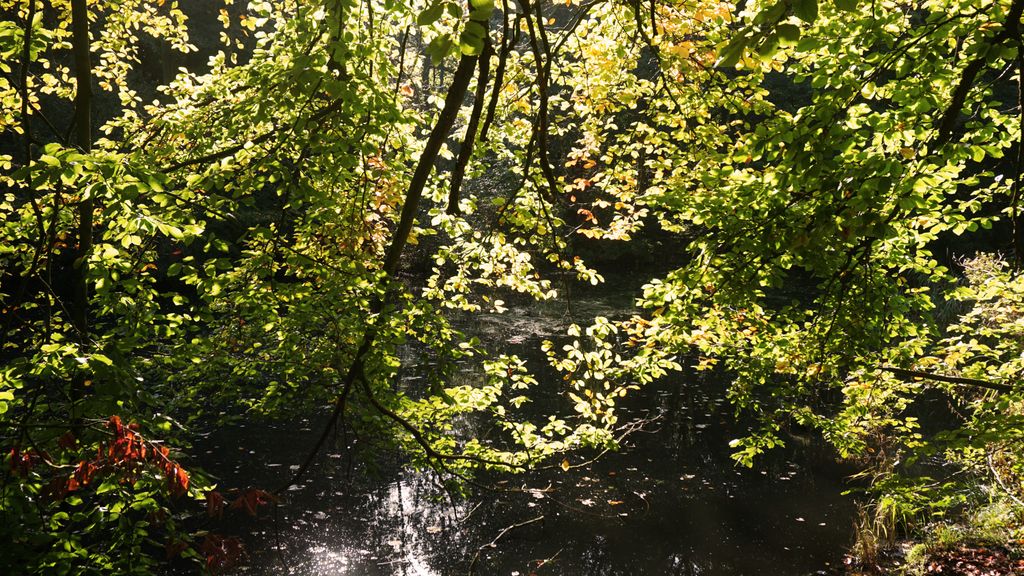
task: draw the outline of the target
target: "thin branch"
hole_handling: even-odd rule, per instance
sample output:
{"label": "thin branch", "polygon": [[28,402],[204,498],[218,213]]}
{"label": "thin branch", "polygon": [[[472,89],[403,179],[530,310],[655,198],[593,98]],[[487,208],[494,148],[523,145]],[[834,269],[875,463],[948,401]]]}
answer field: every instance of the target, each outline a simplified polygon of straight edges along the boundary
{"label": "thin branch", "polygon": [[[449,89],[441,112],[422,152],[406,193],[398,227],[387,250],[383,266],[384,282],[389,283],[398,271],[401,255],[410,235],[425,185],[433,168],[443,143],[455,122],[475,67],[476,56],[463,55]],[[371,323],[364,334],[362,341],[351,362],[343,380],[343,386],[332,413],[318,440],[288,484],[293,484],[304,475],[345,412],[347,398],[355,381],[362,377],[366,358],[378,335],[377,326]],[[393,291],[387,286],[383,295],[369,306],[377,322],[383,322],[380,315]],[[371,402],[376,400],[370,395]]]}
{"label": "thin branch", "polygon": [[[508,57],[514,44],[514,39],[510,37],[510,32],[508,15],[507,0],[503,0],[502,46],[498,56],[498,61],[492,91],[479,137],[481,142],[487,142],[489,130],[495,115],[500,93],[503,88],[504,80]],[[517,15],[514,28],[518,32],[519,17]]]}
{"label": "thin branch", "polygon": [[494,548],[501,539],[509,532],[515,529],[523,527],[542,521],[545,517],[542,515],[535,518],[508,526],[501,530],[495,538],[490,542],[479,547],[476,552],[470,564],[468,572],[470,576],[474,573],[475,567],[482,552],[487,548]]}
{"label": "thin branch", "polygon": [[1014,272],[1020,269],[1024,262],[1024,238],[1021,237],[1019,207],[1021,187],[1022,166],[1024,166],[1024,55],[1020,52],[1024,48],[1024,44],[1018,42],[1017,66],[1018,72],[1018,114],[1019,130],[1016,161],[1014,167],[1015,174],[1012,187],[1011,210],[1011,217],[1012,237],[1014,253]]}
{"label": "thin branch", "polygon": [[456,164],[452,172],[447,209],[447,214],[460,214],[459,203],[460,192],[466,169],[472,156],[477,132],[483,108],[483,104],[486,94],[489,72],[490,58],[494,52],[490,41],[485,41],[484,48],[478,62],[477,84],[471,114]]}
{"label": "thin branch", "polygon": [[880,366],[877,369],[890,373],[902,379],[910,380],[917,379],[926,379],[936,381],[982,388],[1002,392],[1012,392],[1016,390],[1016,387],[1005,384],[970,378],[943,375],[920,371],[899,368],[887,366]]}
{"label": "thin branch", "polygon": [[[204,164],[232,156],[249,146],[266,142],[287,128],[294,130],[294,126],[290,127],[284,126],[276,126],[272,129],[248,141],[195,158],[177,162],[164,168],[164,172],[174,172],[183,168],[195,165]],[[320,121],[341,107],[343,100],[338,99],[310,116],[310,121]]]}
{"label": "thin branch", "polygon": [[360,375],[359,380],[367,398],[377,411],[386,416],[408,432],[429,458],[439,462],[450,461],[467,461],[481,464],[490,465],[522,470],[522,466],[465,454],[447,454],[438,452],[430,443],[423,434],[423,432],[408,420],[382,404],[375,397],[367,380],[364,376]]}
{"label": "thin branch", "polygon": [[1024,504],[1004,482],[1001,476],[994,466],[993,457],[990,451],[986,456],[987,461],[990,471],[1000,487],[1003,489],[1007,496],[1015,502],[1020,507],[1024,508]]}

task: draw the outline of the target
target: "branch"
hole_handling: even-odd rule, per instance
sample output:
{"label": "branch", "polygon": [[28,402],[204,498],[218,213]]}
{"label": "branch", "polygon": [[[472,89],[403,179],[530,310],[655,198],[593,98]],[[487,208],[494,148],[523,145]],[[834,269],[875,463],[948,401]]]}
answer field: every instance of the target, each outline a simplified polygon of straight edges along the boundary
{"label": "branch", "polygon": [[1024,263],[1024,237],[1022,237],[1020,227],[1019,201],[1021,193],[1021,186],[1022,166],[1024,166],[1024,56],[1021,52],[1023,46],[1018,47],[1017,63],[1018,79],[1017,86],[1019,139],[1017,147],[1016,161],[1014,165],[1015,173],[1012,186],[1011,208],[1011,226],[1014,251],[1014,271],[1019,270]]}
{"label": "branch", "polygon": [[484,549],[496,547],[498,541],[502,538],[509,532],[514,529],[519,528],[544,520],[544,516],[542,515],[535,518],[508,526],[501,530],[495,538],[490,542],[479,547],[474,556],[470,564],[468,572],[470,576],[474,573],[475,566],[480,556]]}
{"label": "branch", "polygon": [[[272,138],[287,127],[283,126],[276,126],[272,129],[250,140],[221,150],[212,152],[201,157],[180,161],[164,168],[164,172],[174,172],[182,168],[207,163],[234,155],[244,149],[248,145],[263,143]],[[317,121],[321,120],[342,106],[343,101],[339,98],[310,116],[310,121]]]}
{"label": "branch", "polygon": [[[422,152],[406,193],[398,227],[387,250],[383,267],[384,281],[389,282],[397,272],[401,255],[408,240],[419,206],[423,191],[441,148],[457,117],[475,67],[476,56],[463,55],[446,96],[443,108]],[[365,360],[377,337],[377,326],[371,322],[356,352],[343,380],[343,388],[335,404],[334,409],[317,442],[288,484],[293,484],[304,475],[345,411],[347,398],[355,381],[360,378],[363,372]],[[384,308],[391,292],[389,286],[382,295],[369,306],[380,323],[380,313]]]}
{"label": "branch", "polygon": [[363,341],[357,351],[343,382],[343,387],[341,393],[335,403],[334,409],[318,439],[300,466],[286,483],[274,491],[274,494],[278,494],[295,484],[305,475],[311,466],[314,459],[326,442],[337,423],[344,414],[347,404],[347,398],[354,382],[363,369],[364,359],[375,339],[376,331],[372,324],[364,336]]}
{"label": "branch", "polygon": [[[503,3],[502,46],[498,56],[499,57],[495,75],[495,79],[487,108],[487,113],[484,119],[479,138],[483,142],[487,142],[489,129],[493,121],[497,106],[500,92],[503,88],[507,59],[512,48],[514,41],[510,36],[507,5]],[[517,16],[515,30],[518,31],[519,16]]]}
{"label": "branch", "polygon": [[972,386],[1002,392],[1012,392],[1016,390],[1014,386],[977,379],[936,374],[921,371],[911,370],[887,366],[880,366],[877,369],[890,373],[900,378],[908,380],[913,379],[924,379],[961,385]]}
{"label": "branch", "polygon": [[538,90],[539,99],[538,108],[537,139],[540,167],[549,189],[549,197],[552,203],[558,202],[558,190],[557,181],[550,162],[548,150],[549,121],[548,116],[548,92],[550,81],[551,57],[545,31],[543,16],[538,0],[533,0],[532,5],[535,12],[536,24],[529,11],[530,3],[524,0],[525,17],[531,48],[534,54],[537,71],[536,85]]}
{"label": "branch", "polygon": [[[74,102],[74,121],[76,132],[76,145],[87,154],[92,148],[92,133],[91,110],[93,97],[88,6],[85,0],[71,0],[72,32],[72,45],[75,69],[76,87]],[[83,343],[88,341],[89,324],[89,298],[88,261],[93,242],[93,220],[94,200],[90,197],[82,201],[78,207],[78,244],[76,256],[78,268],[72,291],[72,309],[71,322]]]}
{"label": "branch", "polygon": [[[978,74],[986,64],[987,50],[978,54],[974,59],[969,62],[961,74],[960,80],[954,91],[949,104],[939,121],[936,148],[952,141],[952,133],[955,127],[962,108]],[[1001,31],[992,38],[989,44],[994,45],[1011,38],[1017,35],[1019,24],[1024,8],[1024,0],[1014,0],[1009,10]]]}
{"label": "branch", "polygon": [[456,120],[474,71],[477,56],[469,55],[462,55],[445,99],[443,108],[422,152],[406,193],[399,223],[385,257],[384,272],[390,277],[397,271],[400,257],[412,228],[424,188],[432,171],[441,147],[448,136]]}
{"label": "branch", "polygon": [[453,170],[450,186],[447,210],[447,214],[457,214],[461,211],[458,206],[461,186],[464,178],[465,172],[473,152],[475,139],[483,108],[489,73],[490,56],[494,53],[490,42],[486,41],[481,55],[478,61],[477,83],[472,111],[460,150],[456,165]]}
{"label": "branch", "polygon": [[423,435],[422,431],[402,416],[391,410],[379,402],[373,394],[368,382],[364,375],[359,375],[359,380],[368,399],[377,411],[391,419],[405,429],[422,448],[429,458],[442,462],[447,461],[466,461],[514,469],[524,470],[522,466],[465,454],[447,454],[438,452]]}

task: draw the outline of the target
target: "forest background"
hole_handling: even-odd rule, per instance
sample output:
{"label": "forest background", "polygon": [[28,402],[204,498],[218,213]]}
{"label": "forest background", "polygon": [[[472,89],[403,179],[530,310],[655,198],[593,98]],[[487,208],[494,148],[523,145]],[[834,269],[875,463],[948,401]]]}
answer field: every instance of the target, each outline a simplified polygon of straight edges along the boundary
{"label": "forest background", "polygon": [[[275,504],[277,488],[215,487],[189,449],[191,424],[213,418],[284,418],[328,408],[322,427],[295,456],[302,477],[338,426],[378,440],[373,450],[400,451],[410,467],[434,470],[453,491],[471,490],[480,472],[516,473],[543,466],[570,466],[583,455],[613,447],[626,428],[615,407],[628,393],[688,364],[728,375],[728,400],[758,426],[732,444],[738,465],[756,465],[758,455],[784,443],[788,431],[814,429],[868,477],[882,530],[909,529],[939,515],[963,513],[997,493],[1017,503],[1022,491],[1020,375],[1024,361],[1024,284],[1017,272],[1024,250],[1019,213],[1022,109],[1021,0],[791,0],[733,3],[695,0],[429,1],[353,0],[204,4],[191,16],[174,0],[2,0],[0,28],[0,214],[0,359],[0,431],[4,452],[0,564],[20,573],[150,573],[177,555],[217,573],[241,559],[238,542],[196,525],[199,517]],[[669,244],[627,319],[593,318],[543,347],[557,380],[459,329],[459,319],[508,309],[505,302],[553,299],[576,283],[601,284],[601,254],[641,255],[653,236]],[[400,349],[415,345],[438,368],[415,388],[399,386]],[[933,430],[915,418],[914,404],[938,397],[952,408],[956,421]],[[451,372],[467,361],[481,366],[480,381],[454,385]],[[959,473],[934,479],[918,464],[933,458],[954,465]],[[487,436],[466,435],[466,419],[488,423]],[[523,407],[544,396],[543,415]]]}

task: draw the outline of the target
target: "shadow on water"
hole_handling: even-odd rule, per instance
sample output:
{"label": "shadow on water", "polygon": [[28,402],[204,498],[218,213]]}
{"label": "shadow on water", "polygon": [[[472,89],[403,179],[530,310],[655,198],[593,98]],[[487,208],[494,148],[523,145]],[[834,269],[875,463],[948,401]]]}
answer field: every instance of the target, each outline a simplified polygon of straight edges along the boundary
{"label": "shadow on water", "polygon": [[[467,500],[450,500],[432,475],[404,471],[396,462],[379,465],[373,474],[348,459],[340,445],[329,452],[304,485],[291,489],[276,512],[234,528],[251,534],[248,574],[445,576],[459,574],[498,575],[616,576],[621,575],[785,575],[834,574],[852,538],[855,503],[843,494],[848,473],[817,440],[796,438],[751,469],[737,467],[729,457],[728,441],[744,433],[723,397],[724,383],[692,374],[672,376],[639,392],[622,407],[634,418],[659,417],[642,431],[629,436],[620,452],[609,454],[590,465],[497,479],[500,492],[479,491]],[[208,460],[203,464],[230,486],[277,485],[310,442],[317,426],[306,421],[299,426],[242,425],[216,431],[204,442]],[[504,331],[500,336],[517,343],[514,351],[539,362],[536,344],[546,331],[560,331],[558,323],[530,323],[528,315],[512,313],[505,319],[483,319]]]}

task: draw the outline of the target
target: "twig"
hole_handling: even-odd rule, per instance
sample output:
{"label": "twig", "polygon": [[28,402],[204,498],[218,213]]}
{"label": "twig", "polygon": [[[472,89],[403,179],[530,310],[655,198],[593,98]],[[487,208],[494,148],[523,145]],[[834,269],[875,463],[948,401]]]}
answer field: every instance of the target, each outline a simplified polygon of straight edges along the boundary
{"label": "twig", "polygon": [[987,462],[990,470],[1000,487],[1005,491],[1007,496],[1013,500],[1020,507],[1024,508],[1024,503],[1017,497],[1014,494],[1004,482],[995,467],[993,461],[992,454],[990,451],[987,455]]}
{"label": "twig", "polygon": [[501,530],[495,538],[490,542],[479,547],[474,555],[469,567],[468,574],[472,576],[477,562],[484,549],[496,547],[499,540],[512,530],[526,526],[543,520],[544,516],[542,515],[535,518],[508,526]]}

